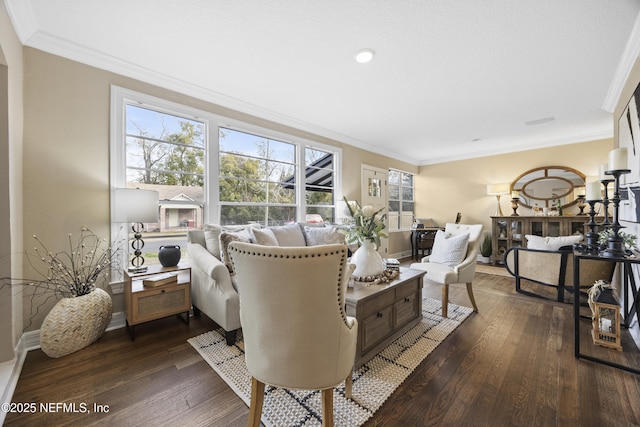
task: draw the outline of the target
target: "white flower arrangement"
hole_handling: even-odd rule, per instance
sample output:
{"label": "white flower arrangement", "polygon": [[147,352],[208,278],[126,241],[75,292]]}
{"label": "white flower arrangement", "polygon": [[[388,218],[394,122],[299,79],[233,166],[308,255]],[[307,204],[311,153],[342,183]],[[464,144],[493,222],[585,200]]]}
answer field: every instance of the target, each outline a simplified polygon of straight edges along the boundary
{"label": "white flower arrangement", "polygon": [[387,234],[382,231],[386,228],[384,221],[387,215],[381,213],[385,208],[375,211],[373,207],[368,205],[363,207],[356,201],[350,202],[345,199],[346,204],[353,219],[353,221],[347,229],[342,231],[345,235],[346,244],[352,244],[358,242],[362,244],[365,240],[370,240],[380,247],[381,238],[388,238]]}

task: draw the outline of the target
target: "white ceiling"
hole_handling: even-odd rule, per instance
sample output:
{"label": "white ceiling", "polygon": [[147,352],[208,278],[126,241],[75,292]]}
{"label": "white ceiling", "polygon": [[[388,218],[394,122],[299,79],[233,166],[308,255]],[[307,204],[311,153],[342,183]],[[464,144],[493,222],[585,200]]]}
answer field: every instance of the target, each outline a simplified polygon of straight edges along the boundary
{"label": "white ceiling", "polygon": [[[25,45],[165,87],[418,165],[611,137],[613,133],[613,109],[630,68],[640,51],[636,26],[640,4],[639,0],[406,0],[398,1],[364,0],[246,0],[4,0],[20,38]],[[372,48],[377,54],[372,62],[360,65],[352,58],[360,48]],[[552,121],[530,126],[524,123],[552,117]]]}

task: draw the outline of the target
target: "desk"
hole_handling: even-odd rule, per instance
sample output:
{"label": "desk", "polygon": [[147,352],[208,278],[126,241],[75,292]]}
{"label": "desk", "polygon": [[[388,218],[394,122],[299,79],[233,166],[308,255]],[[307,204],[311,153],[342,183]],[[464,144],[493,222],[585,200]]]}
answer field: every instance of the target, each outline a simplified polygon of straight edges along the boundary
{"label": "desk", "polygon": [[[631,367],[593,356],[582,353],[580,349],[580,300],[579,296],[580,288],[580,260],[596,260],[606,262],[612,262],[623,265],[623,279],[624,298],[621,308],[621,312],[624,316],[624,322],[621,326],[628,328],[634,315],[640,322],[640,297],[632,269],[632,264],[640,264],[640,259],[623,257],[617,258],[602,257],[596,254],[586,254],[574,251],[574,281],[573,285],[574,297],[574,338],[575,356],[578,360],[581,358],[613,367],[637,374],[640,374],[640,364],[635,367]],[[633,297],[631,302],[629,297],[630,292]]]}
{"label": "desk", "polygon": [[412,252],[412,259],[418,259],[419,251],[422,250],[422,256],[426,255],[425,254],[425,250],[430,252],[433,246],[434,239],[436,234],[438,230],[444,230],[443,228],[437,227],[430,227],[426,228],[422,228],[412,229],[410,238],[411,242]]}

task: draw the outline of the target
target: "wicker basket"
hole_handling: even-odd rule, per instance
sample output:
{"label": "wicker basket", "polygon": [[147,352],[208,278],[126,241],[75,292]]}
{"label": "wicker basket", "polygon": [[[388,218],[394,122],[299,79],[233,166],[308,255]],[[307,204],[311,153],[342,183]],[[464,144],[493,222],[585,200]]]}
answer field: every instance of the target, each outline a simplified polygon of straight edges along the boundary
{"label": "wicker basket", "polygon": [[49,356],[55,358],[61,357],[79,350],[89,345],[98,339],[104,332],[112,317],[112,301],[110,295],[102,289],[98,288],[89,294],[74,298],[62,298],[47,315],[40,329],[40,341],[41,349]]}

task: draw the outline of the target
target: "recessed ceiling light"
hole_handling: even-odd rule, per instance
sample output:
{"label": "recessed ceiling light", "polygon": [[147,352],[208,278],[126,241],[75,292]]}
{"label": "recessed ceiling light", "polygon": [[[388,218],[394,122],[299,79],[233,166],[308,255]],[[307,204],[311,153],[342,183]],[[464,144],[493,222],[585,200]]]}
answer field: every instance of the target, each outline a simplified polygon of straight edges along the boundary
{"label": "recessed ceiling light", "polygon": [[356,53],[355,58],[356,61],[360,63],[365,63],[370,62],[373,58],[375,54],[375,53],[372,49],[366,48],[367,49],[362,49]]}

